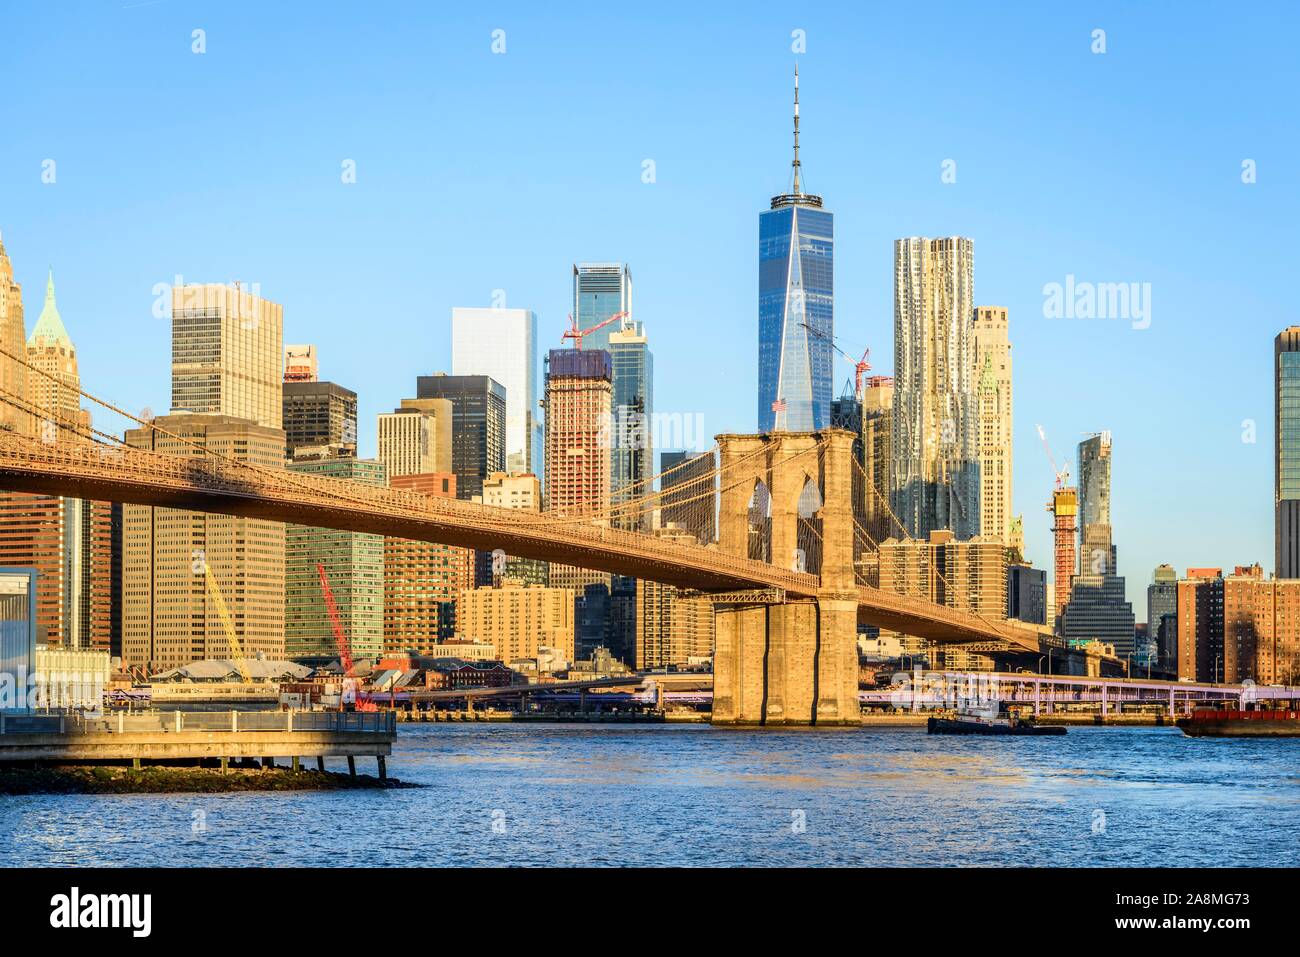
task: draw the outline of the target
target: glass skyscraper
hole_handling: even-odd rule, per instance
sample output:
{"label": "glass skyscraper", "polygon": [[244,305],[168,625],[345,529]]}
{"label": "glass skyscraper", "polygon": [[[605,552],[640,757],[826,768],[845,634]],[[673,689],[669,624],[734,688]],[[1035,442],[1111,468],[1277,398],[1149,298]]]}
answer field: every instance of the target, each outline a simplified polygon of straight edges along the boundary
{"label": "glass skyscraper", "polygon": [[[611,446],[611,500],[616,504],[645,497],[650,490],[649,481],[654,472],[651,428],[653,409],[653,359],[642,324],[627,320],[608,338],[607,350],[610,354],[612,375]],[[649,506],[642,514],[618,516],[617,525],[648,530]]]}
{"label": "glass skyscraper", "polygon": [[1280,333],[1275,340],[1275,572],[1278,578],[1300,578],[1300,326],[1292,326]]}
{"label": "glass skyscraper", "polygon": [[471,308],[457,307],[452,309],[452,376],[487,376],[506,388],[505,465],[508,472],[541,472],[540,438],[537,419],[538,400],[537,377],[538,364],[536,316],[532,310],[508,308]]}
{"label": "glass skyscraper", "polygon": [[[652,446],[650,425],[653,412],[653,359],[643,325],[632,318],[632,283],[629,267],[624,263],[582,263],[573,266],[573,314],[578,330],[590,329],[615,316],[623,317],[583,338],[581,348],[585,350],[605,350],[610,354],[612,398],[609,428],[611,453],[610,480],[613,501],[617,503],[627,488],[626,498],[634,498],[646,493],[645,485],[628,489],[636,482],[649,479],[653,472]],[[619,524],[639,528],[643,523],[639,516],[622,516]]]}
{"label": "glass skyscraper", "polygon": [[[576,320],[578,329],[589,329],[618,314],[632,312],[632,283],[629,267],[623,263],[581,263],[573,266],[573,305],[571,314]],[[611,334],[619,330],[620,324],[613,323],[583,339],[583,349],[607,349]]]}
{"label": "glass skyscraper", "polygon": [[803,192],[799,156],[798,75],[795,71],[793,187],[790,193],[772,197],[770,209],[759,214],[759,272],[758,431],[810,431],[830,425],[833,367],[833,214],[823,208],[822,197]]}

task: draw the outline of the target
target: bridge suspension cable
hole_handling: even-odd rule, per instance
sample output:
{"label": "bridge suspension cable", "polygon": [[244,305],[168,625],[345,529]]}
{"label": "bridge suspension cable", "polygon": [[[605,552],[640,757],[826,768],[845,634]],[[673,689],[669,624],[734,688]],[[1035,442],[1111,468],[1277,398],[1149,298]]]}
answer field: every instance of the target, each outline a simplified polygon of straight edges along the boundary
{"label": "bridge suspension cable", "polygon": [[[912,538],[909,531],[875,483],[872,477],[858,459],[854,456],[853,464],[884,509],[888,516],[902,533],[902,540],[907,541],[918,541]],[[976,608],[957,609],[972,615],[997,633],[1006,629],[1005,621],[995,623]],[[931,566],[936,576],[942,583],[947,593],[954,595],[959,593],[951,581],[936,564]],[[855,515],[854,519],[855,529],[859,532],[870,542],[874,544],[879,562],[880,548],[874,541]],[[886,590],[882,581],[877,587]]]}

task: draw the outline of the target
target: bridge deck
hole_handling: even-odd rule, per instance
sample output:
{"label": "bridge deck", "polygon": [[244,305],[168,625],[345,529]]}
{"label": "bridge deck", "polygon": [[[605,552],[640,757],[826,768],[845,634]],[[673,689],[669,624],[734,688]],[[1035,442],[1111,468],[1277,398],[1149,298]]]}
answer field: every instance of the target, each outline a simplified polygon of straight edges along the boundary
{"label": "bridge deck", "polygon": [[[821,583],[817,576],[723,553],[714,547],[692,545],[610,527],[576,516],[524,512],[284,470],[256,470],[208,456],[181,457],[144,450],[75,443],[47,443],[11,433],[0,434],[0,489],[220,513],[489,550],[500,548],[513,556],[563,563],[710,593],[778,587],[793,599],[817,597]],[[996,646],[1036,653],[1041,641],[1032,630],[982,619],[944,606],[863,586],[856,589],[860,620],[917,637],[942,642],[993,642]]]}

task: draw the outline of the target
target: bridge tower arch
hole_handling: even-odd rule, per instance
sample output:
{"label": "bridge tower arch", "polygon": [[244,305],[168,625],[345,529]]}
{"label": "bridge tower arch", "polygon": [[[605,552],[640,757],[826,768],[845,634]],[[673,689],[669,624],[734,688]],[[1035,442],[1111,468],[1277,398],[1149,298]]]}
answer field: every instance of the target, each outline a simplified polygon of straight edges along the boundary
{"label": "bridge tower arch", "polygon": [[[852,447],[856,436],[847,430],[830,429],[820,432],[718,435],[722,488],[719,515],[719,549],[728,554],[747,558],[751,534],[749,503],[755,487],[768,489],[772,563],[790,570],[806,570],[807,536],[811,520],[819,527],[820,586],[816,598],[772,601],[759,597],[715,602],[714,723],[730,725],[858,725],[856,630],[857,600],[853,561]],[[815,485],[820,506],[814,516],[800,515],[809,482]]]}

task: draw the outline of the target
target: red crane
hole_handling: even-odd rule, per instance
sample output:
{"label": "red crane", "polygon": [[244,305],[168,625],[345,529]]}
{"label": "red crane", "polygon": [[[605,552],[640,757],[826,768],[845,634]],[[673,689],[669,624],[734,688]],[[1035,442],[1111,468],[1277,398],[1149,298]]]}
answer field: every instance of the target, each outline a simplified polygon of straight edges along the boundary
{"label": "red crane", "polygon": [[340,706],[350,702],[355,704],[355,711],[377,711],[377,705],[357,691],[357,680],[352,674],[354,665],[349,641],[342,627],[337,607],[324,564],[318,562],[317,567],[323,596],[331,622],[340,657],[340,663],[343,673]]}
{"label": "red crane", "polygon": [[863,399],[863,381],[865,373],[871,370],[869,359],[870,348],[865,350],[861,358],[856,360],[839,346],[833,338],[805,323],[801,323],[810,333],[828,342],[834,350],[854,366],[855,371],[854,380],[854,396],[861,403]]}
{"label": "red crane", "polygon": [[631,315],[625,311],[614,315],[596,325],[584,330],[579,330],[576,321],[573,316],[569,314],[570,327],[562,336],[562,344],[569,339],[575,340],[575,348],[580,350],[582,346],[582,341],[585,336],[595,332],[616,321]]}

